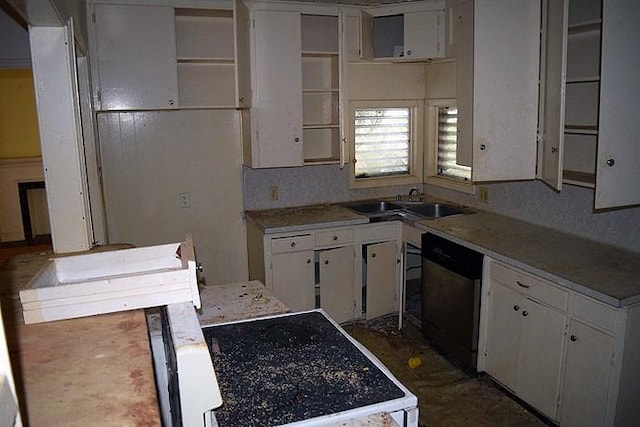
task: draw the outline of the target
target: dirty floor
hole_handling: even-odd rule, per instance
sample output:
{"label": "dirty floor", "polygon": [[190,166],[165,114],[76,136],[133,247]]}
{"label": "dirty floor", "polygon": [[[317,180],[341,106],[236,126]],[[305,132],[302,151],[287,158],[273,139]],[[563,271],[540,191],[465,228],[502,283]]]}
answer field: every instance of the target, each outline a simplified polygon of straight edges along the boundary
{"label": "dirty floor", "polygon": [[[354,323],[343,326],[345,330],[377,356],[403,384],[417,396],[419,403],[419,425],[432,427],[463,426],[545,426],[542,421],[499,389],[487,377],[473,377],[468,375],[445,358],[424,339],[418,329],[410,323],[405,322],[402,331],[398,330],[397,315],[371,321]],[[418,356],[422,364],[412,369],[408,363],[409,358]]]}

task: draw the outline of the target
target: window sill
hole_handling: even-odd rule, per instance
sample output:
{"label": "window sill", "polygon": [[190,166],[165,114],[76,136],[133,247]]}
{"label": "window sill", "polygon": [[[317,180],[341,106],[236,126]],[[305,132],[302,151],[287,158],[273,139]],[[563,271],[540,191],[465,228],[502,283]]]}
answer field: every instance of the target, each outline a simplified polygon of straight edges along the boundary
{"label": "window sill", "polygon": [[410,184],[420,184],[421,181],[420,177],[413,175],[404,175],[402,176],[387,176],[383,177],[361,178],[352,178],[350,187],[355,189],[362,188],[368,188],[390,186]]}
{"label": "window sill", "polygon": [[466,181],[457,180],[457,179],[440,176],[429,176],[425,178],[425,183],[432,185],[469,194],[475,194],[475,186],[472,182]]}

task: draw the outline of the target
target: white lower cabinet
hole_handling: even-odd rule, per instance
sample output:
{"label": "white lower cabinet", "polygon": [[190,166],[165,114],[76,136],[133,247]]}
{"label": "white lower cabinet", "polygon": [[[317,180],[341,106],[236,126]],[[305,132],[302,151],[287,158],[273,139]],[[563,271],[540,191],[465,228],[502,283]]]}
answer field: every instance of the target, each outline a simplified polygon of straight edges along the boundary
{"label": "white lower cabinet", "polygon": [[481,320],[479,370],[485,371],[523,400],[562,426],[617,426],[636,425],[640,415],[640,304],[617,308],[500,262],[487,258],[485,264]]}
{"label": "white lower cabinet", "polygon": [[614,337],[587,325],[581,321],[572,319],[569,325],[563,389],[560,419],[563,426],[599,426],[604,425],[606,412],[607,394],[614,352]]}
{"label": "white lower cabinet", "polygon": [[273,254],[271,260],[272,282],[272,292],[288,307],[295,311],[307,310],[315,308],[315,294],[314,290],[315,278],[315,273],[314,254],[313,249],[287,253]]}
{"label": "white lower cabinet", "polygon": [[373,318],[398,311],[398,292],[401,267],[399,263],[399,249],[401,245],[400,222],[391,222],[309,230],[299,233],[265,233],[254,221],[249,220],[247,224],[250,280],[262,280],[271,291],[291,309],[295,311],[322,308],[335,320],[340,323],[362,317]]}
{"label": "white lower cabinet", "polygon": [[488,373],[518,396],[551,418],[556,419],[561,364],[562,346],[565,324],[565,315],[534,300],[492,279],[489,300],[489,334],[485,353],[486,361],[485,368]]}

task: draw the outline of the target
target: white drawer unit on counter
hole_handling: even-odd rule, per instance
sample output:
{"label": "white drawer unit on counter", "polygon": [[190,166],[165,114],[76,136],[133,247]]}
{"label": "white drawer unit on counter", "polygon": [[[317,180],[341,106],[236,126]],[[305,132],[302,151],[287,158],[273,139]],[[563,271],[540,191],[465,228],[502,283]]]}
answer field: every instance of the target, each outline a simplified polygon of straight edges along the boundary
{"label": "white drawer unit on counter", "polygon": [[401,243],[399,222],[353,225],[341,227],[315,228],[303,225],[300,232],[271,233],[253,220],[248,220],[247,225],[249,256],[249,274],[251,279],[263,281],[270,290],[291,309],[295,311],[322,308],[338,323],[365,316],[371,318],[397,311],[401,268],[399,261]]}
{"label": "white drawer unit on counter", "polygon": [[563,426],[592,426],[635,425],[640,414],[637,398],[640,392],[640,305],[618,308],[603,303],[564,287],[487,257],[485,261],[484,283],[482,299],[478,371],[485,371],[529,404]]}

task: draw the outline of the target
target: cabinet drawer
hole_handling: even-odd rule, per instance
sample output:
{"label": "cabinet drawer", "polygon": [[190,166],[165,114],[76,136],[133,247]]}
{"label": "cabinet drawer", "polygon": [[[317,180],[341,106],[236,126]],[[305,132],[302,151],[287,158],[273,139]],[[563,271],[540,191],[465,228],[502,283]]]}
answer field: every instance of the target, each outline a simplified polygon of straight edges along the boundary
{"label": "cabinet drawer", "polygon": [[616,309],[584,296],[575,294],[574,298],[573,311],[574,316],[586,321],[597,327],[601,328],[610,332],[615,333],[615,329],[618,312]]}
{"label": "cabinet drawer", "polygon": [[272,253],[282,253],[299,251],[304,250],[308,250],[313,248],[313,239],[311,235],[300,235],[296,236],[290,236],[278,238],[273,238],[271,241],[271,249]]}
{"label": "cabinet drawer", "polygon": [[352,243],[354,239],[353,229],[349,228],[350,229],[343,229],[339,230],[316,232],[316,246],[330,246],[339,245],[347,243]]}
{"label": "cabinet drawer", "polygon": [[568,292],[560,289],[548,282],[540,278],[524,272],[513,269],[497,262],[493,261],[490,268],[490,277],[495,280],[516,290],[529,297],[555,308],[563,311],[567,311]]}

